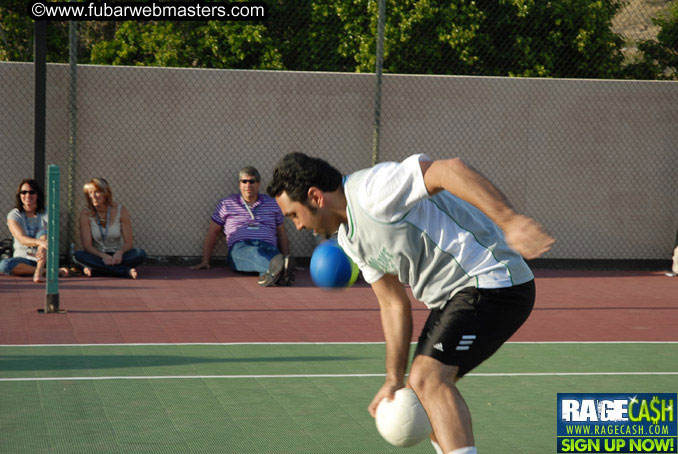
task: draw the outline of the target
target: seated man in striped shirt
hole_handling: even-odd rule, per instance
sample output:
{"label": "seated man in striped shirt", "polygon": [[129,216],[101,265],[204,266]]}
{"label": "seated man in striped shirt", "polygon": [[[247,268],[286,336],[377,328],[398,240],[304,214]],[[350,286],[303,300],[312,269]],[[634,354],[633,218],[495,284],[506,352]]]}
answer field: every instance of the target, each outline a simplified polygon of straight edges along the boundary
{"label": "seated man in striped shirt", "polygon": [[220,232],[225,233],[228,249],[228,263],[236,272],[260,272],[259,285],[266,287],[276,285],[291,285],[294,281],[295,258],[289,254],[289,242],[283,223],[284,217],[275,200],[267,195],[259,193],[261,177],[257,169],[251,166],[246,166],[239,171],[239,194],[233,194],[220,200],[212,216],[210,225],[205,238],[201,263],[191,267],[191,269],[209,269],[211,256]]}

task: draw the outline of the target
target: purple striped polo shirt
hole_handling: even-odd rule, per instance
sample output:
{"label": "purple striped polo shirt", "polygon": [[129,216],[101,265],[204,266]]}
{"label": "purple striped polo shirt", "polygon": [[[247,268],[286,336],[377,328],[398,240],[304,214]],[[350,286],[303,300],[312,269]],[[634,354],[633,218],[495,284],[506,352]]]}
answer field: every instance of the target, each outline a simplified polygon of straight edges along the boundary
{"label": "purple striped polo shirt", "polygon": [[260,240],[277,247],[277,226],[283,223],[284,217],[275,199],[265,194],[258,194],[258,199],[250,206],[254,219],[250,215],[240,194],[233,194],[220,200],[212,216],[212,221],[221,226],[226,237],[228,248],[238,241],[249,240]]}

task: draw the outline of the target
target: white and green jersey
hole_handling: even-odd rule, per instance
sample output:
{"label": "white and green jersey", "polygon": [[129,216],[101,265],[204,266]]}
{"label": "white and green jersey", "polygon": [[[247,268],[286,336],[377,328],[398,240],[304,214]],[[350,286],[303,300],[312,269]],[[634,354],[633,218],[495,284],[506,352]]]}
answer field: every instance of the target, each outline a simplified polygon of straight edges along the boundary
{"label": "white and green jersey", "polygon": [[367,283],[374,283],[385,274],[397,275],[401,283],[410,285],[414,296],[431,308],[441,307],[455,294],[465,287],[502,288],[522,284],[533,279],[532,272],[519,254],[507,246],[501,229],[477,208],[446,191],[430,196],[426,189],[419,161],[430,160],[425,154],[411,156],[401,163],[388,162],[348,175],[344,180],[344,191],[347,202],[347,223],[340,226],[338,237],[339,244],[359,267]]}

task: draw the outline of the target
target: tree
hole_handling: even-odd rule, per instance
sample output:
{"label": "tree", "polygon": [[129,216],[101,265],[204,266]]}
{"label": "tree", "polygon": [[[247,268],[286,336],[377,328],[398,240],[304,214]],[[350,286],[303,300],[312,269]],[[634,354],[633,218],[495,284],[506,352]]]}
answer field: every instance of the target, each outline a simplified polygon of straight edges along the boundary
{"label": "tree", "polygon": [[[26,0],[4,0],[0,10],[0,61],[33,61],[34,47],[34,22],[28,14],[27,4]],[[68,22],[49,22],[47,29],[47,62],[67,62],[69,53],[69,35]]]}
{"label": "tree", "polygon": [[506,0],[500,1],[478,0],[486,15],[479,33],[478,45],[480,58],[478,68],[483,74],[496,75],[600,78],[616,78],[622,59],[621,49],[624,41],[611,30],[611,20],[623,4],[618,0],[560,0],[554,1],[518,0]]}
{"label": "tree", "polygon": [[643,40],[638,45],[638,49],[641,53],[639,57],[624,68],[624,74],[625,78],[644,79],[657,79],[678,80],[678,1],[674,1],[664,13],[651,21],[660,27],[656,40]]}
{"label": "tree", "polygon": [[[611,31],[611,20],[622,5],[620,0],[552,0],[548,2],[529,0],[386,0],[386,15],[384,55],[384,71],[393,73],[570,77],[589,77],[608,78],[617,76],[622,60],[622,39]],[[342,56],[355,59],[355,71],[374,71],[378,9],[376,0],[335,1],[326,0],[316,2],[326,15],[333,15],[339,18],[344,33],[340,37],[339,51]]]}
{"label": "tree", "polygon": [[[611,21],[621,6],[622,0],[386,0],[384,71],[389,73],[608,78],[620,76],[622,64],[622,39],[611,30]],[[378,0],[268,0],[268,19],[257,22],[212,21],[208,22],[146,22],[80,23],[81,46],[79,55],[81,63],[248,69],[279,69],[305,71],[371,72],[375,70]],[[0,50],[0,57],[8,60],[27,59],[33,29],[20,0],[9,0],[13,8],[0,7],[0,21],[4,35],[11,33],[20,37],[4,39],[6,43],[19,42],[15,49],[6,44]],[[50,22],[52,50],[50,61],[67,61],[67,27]],[[646,54],[659,64],[667,58],[666,51],[648,45]]]}
{"label": "tree", "polygon": [[157,22],[125,21],[118,27],[112,40],[94,43],[91,50],[91,63],[99,64],[185,67],[234,68],[259,69],[280,69],[280,57],[270,50],[270,44],[264,38],[262,26],[236,22],[223,23],[211,22],[173,22],[167,21]]}
{"label": "tree", "polygon": [[246,69],[284,69],[306,71],[332,70],[339,71],[353,71],[350,57],[342,56],[337,50],[340,31],[338,17],[329,14],[315,2],[304,0],[277,0],[268,2],[269,19],[259,22],[235,22],[221,21],[199,22],[127,22],[118,27],[112,40],[93,44],[92,50],[92,63],[111,64]]}

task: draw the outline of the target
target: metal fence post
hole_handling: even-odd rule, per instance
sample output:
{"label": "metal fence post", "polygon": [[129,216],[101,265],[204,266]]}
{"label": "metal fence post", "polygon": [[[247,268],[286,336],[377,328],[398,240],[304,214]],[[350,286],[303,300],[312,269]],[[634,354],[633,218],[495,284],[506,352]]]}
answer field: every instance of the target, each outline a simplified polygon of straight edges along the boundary
{"label": "metal fence post", "polygon": [[47,50],[46,39],[46,32],[47,22],[39,20],[34,22],[34,70],[35,74],[34,111],[34,178],[43,188],[45,185],[45,163],[46,141],[46,54]]}
{"label": "metal fence post", "polygon": [[376,58],[375,67],[376,79],[375,100],[374,123],[374,132],[372,158],[372,165],[376,165],[379,161],[379,150],[381,106],[382,77],[383,65],[385,22],[385,0],[379,0],[378,13],[378,23],[376,47]]}
{"label": "metal fence post", "polygon": [[69,53],[70,75],[69,110],[69,145],[67,167],[67,212],[66,235],[67,245],[75,243],[75,230],[76,222],[74,201],[75,193],[74,187],[75,175],[76,151],[77,127],[77,62],[78,58],[77,45],[77,22],[70,20],[69,27]]}

